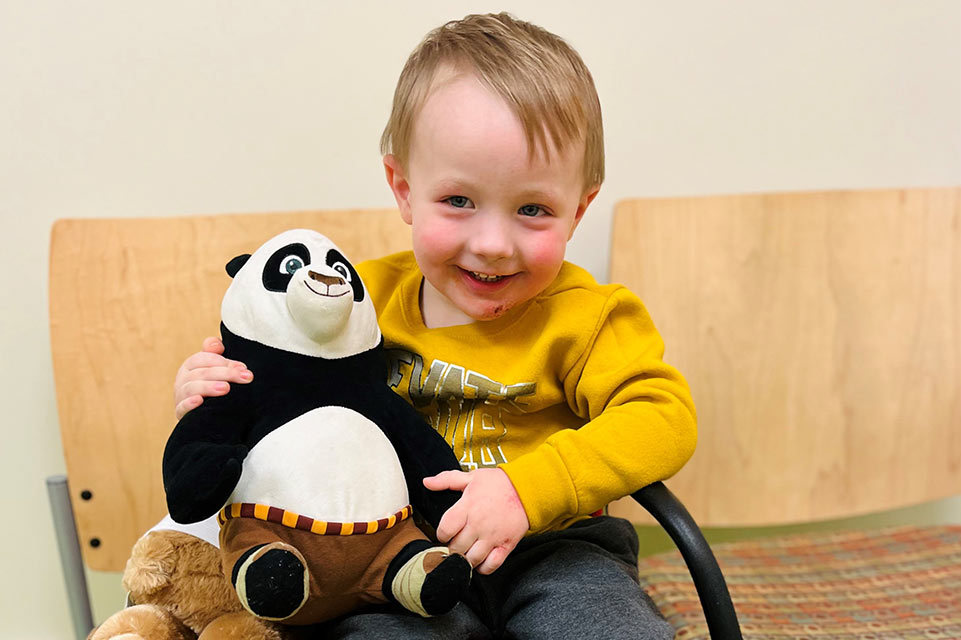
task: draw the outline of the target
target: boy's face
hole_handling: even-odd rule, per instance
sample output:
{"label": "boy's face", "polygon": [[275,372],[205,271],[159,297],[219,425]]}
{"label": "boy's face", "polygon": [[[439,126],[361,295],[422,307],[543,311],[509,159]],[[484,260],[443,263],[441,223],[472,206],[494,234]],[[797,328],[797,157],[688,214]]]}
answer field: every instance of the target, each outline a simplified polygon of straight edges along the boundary
{"label": "boy's face", "polygon": [[531,160],[522,123],[504,102],[470,74],[453,74],[435,86],[415,122],[407,166],[402,168],[393,156],[384,157],[385,167],[403,219],[412,226],[414,256],[425,277],[421,297],[421,312],[428,327],[448,326],[496,318],[509,309],[533,298],[552,282],[562,265],[566,244],[598,188],[583,189],[581,171],[583,145],[573,145],[562,154],[552,153],[549,160],[539,153]]}

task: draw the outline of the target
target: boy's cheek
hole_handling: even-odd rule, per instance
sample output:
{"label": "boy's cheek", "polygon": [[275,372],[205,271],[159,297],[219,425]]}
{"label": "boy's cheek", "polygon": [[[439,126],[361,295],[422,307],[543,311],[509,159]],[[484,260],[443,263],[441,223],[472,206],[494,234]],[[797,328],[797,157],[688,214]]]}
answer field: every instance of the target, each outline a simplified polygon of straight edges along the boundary
{"label": "boy's cheek", "polygon": [[456,237],[457,230],[455,226],[444,222],[440,217],[433,217],[429,224],[415,225],[412,236],[415,248],[432,253],[443,253],[444,249],[453,243]]}
{"label": "boy's cheek", "polygon": [[555,234],[545,234],[531,243],[529,256],[532,261],[544,265],[557,263],[558,265],[563,261],[566,250],[567,238],[562,234]]}

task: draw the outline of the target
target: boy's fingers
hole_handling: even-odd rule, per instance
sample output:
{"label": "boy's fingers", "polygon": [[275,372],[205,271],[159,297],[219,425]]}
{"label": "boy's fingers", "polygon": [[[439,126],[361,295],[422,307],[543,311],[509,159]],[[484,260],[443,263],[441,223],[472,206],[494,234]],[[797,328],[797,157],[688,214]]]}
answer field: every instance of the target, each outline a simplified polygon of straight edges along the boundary
{"label": "boy's fingers", "polygon": [[[458,509],[456,502],[442,517],[436,530],[437,539],[445,544],[461,533],[466,523],[466,512],[462,509]],[[468,544],[462,551],[466,551],[469,546]]]}
{"label": "boy's fingers", "polygon": [[472,567],[477,567],[481,566],[489,555],[490,547],[478,540],[469,548],[465,555]]}
{"label": "boy's fingers", "polygon": [[225,381],[215,380],[198,380],[189,382],[183,385],[180,390],[181,399],[186,399],[193,396],[210,397],[222,396],[229,392],[230,388],[230,383]]}
{"label": "boy's fingers", "polygon": [[445,543],[451,551],[465,556],[473,567],[483,561],[483,555],[481,554],[480,543],[477,537],[463,529]]}
{"label": "boy's fingers", "polygon": [[492,573],[501,566],[509,553],[503,546],[498,546],[493,548],[480,565],[475,568],[477,572],[484,575],[488,575]]}
{"label": "boy's fingers", "polygon": [[187,398],[175,406],[175,416],[178,421],[183,418],[184,415],[190,411],[198,407],[203,401],[203,397],[199,395],[195,395]]}
{"label": "boy's fingers", "polygon": [[226,380],[209,376],[205,376],[200,379],[187,381],[175,388],[175,395],[174,400],[176,405],[192,396],[213,397],[226,395],[230,390],[230,382],[246,383],[252,381],[252,374],[246,377],[241,376],[239,380],[229,376]]}
{"label": "boy's fingers", "polygon": [[447,490],[463,491],[470,482],[470,474],[466,472],[450,470],[442,472],[434,476],[424,478],[423,483],[429,489],[434,491]]}
{"label": "boy's fingers", "polygon": [[185,372],[181,382],[185,384],[197,381],[202,381],[213,382],[218,381],[242,383],[248,382],[253,379],[253,374],[248,369],[233,365],[222,366],[200,367]]}
{"label": "boy's fingers", "polygon": [[492,572],[502,564],[508,554],[500,547],[492,546],[490,542],[462,532],[447,545],[451,550],[462,554],[477,571],[487,574]]}
{"label": "boy's fingers", "polygon": [[181,368],[185,371],[190,371],[196,369],[215,367],[226,367],[233,366],[247,368],[241,362],[230,360],[217,353],[203,351],[194,354],[186,359]]}
{"label": "boy's fingers", "polygon": [[202,351],[211,353],[222,354],[224,350],[224,346],[220,339],[211,336],[204,339],[202,345]]}

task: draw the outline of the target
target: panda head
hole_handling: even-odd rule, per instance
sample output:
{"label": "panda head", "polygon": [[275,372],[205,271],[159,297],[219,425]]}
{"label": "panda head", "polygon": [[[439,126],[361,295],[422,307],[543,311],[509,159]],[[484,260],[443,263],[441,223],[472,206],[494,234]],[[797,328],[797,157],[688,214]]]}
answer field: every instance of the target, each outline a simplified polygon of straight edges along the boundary
{"label": "panda head", "polygon": [[233,280],[224,297],[221,310],[223,325],[237,335],[268,346],[305,355],[329,358],[341,358],[369,350],[379,344],[381,336],[372,302],[352,264],[328,238],[317,232],[299,229],[284,232],[269,240],[251,255],[238,256],[228,263],[227,270]]}

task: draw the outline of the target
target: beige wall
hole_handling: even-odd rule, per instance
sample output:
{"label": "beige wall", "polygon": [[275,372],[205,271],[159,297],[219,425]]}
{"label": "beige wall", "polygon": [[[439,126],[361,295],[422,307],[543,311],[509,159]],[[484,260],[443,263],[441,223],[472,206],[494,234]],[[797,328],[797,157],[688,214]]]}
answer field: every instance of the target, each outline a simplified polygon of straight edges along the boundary
{"label": "beige wall", "polygon": [[[468,12],[493,10],[493,5],[465,1],[397,2],[290,0],[282,2],[169,0],[165,2],[4,0],[0,2],[0,276],[5,299],[0,327],[5,441],[2,447],[4,573],[1,638],[66,638],[70,626],[43,486],[44,475],[63,470],[49,358],[46,311],[48,234],[53,219],[66,216],[150,216],[188,213],[391,205],[376,147],[396,77],[408,52],[430,27]],[[961,5],[955,0],[850,0],[701,2],[532,0],[509,3],[508,9],[568,37],[593,70],[605,112],[609,179],[571,246],[569,257],[604,278],[611,207],[622,196],[961,184]],[[97,617],[121,606],[117,575],[93,576]],[[957,500],[923,511],[925,518],[961,520]]]}

